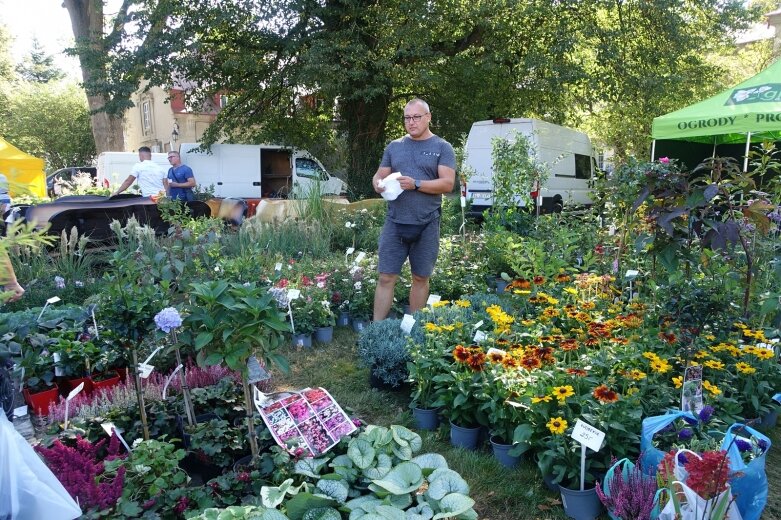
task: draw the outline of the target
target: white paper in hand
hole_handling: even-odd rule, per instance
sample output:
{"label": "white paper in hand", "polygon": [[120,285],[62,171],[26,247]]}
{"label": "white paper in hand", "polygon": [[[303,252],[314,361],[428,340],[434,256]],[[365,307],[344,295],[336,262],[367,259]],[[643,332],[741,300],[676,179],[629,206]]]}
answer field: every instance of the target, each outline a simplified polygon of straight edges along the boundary
{"label": "white paper in hand", "polygon": [[394,201],[401,193],[403,191],[398,180],[402,174],[399,172],[394,172],[378,182],[378,186],[385,189],[380,195],[387,201]]}

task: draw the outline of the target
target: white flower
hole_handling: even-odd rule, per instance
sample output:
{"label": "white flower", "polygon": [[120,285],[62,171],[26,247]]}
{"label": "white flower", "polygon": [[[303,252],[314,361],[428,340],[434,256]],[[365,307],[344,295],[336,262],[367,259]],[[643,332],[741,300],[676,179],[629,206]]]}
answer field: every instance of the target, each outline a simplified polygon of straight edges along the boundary
{"label": "white flower", "polygon": [[354,224],[348,221],[348,222],[345,223],[345,227],[349,229],[350,228],[354,227]]}
{"label": "white flower", "polygon": [[321,289],[326,287],[326,285],[325,281],[321,281],[316,284],[316,285],[318,288],[322,288]]}
{"label": "white flower", "polygon": [[327,310],[330,310],[330,303],[326,300],[324,300],[320,302],[323,307]]}
{"label": "white flower", "polygon": [[78,280],[74,282],[74,285],[79,288],[84,287],[84,283],[82,281],[78,281]]}
{"label": "white flower", "polygon": [[360,281],[356,281],[354,284],[354,289],[357,290],[361,290],[362,286],[362,282]]}
{"label": "white flower", "polygon": [[55,276],[54,280],[56,288],[59,289],[64,289],[65,287],[65,280],[63,277],[59,276]]}
{"label": "white flower", "polygon": [[215,266],[214,271],[216,272],[220,272],[220,268],[219,266]]}

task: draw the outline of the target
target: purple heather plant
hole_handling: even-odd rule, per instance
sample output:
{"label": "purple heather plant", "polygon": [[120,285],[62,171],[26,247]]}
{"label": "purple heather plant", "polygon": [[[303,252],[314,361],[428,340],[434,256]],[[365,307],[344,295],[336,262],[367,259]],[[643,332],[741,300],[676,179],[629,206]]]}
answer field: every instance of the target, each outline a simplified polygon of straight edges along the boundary
{"label": "purple heather plant", "polygon": [[654,505],[654,500],[657,489],[656,479],[645,475],[638,464],[624,475],[624,471],[617,468],[608,484],[607,495],[602,488],[603,483],[596,486],[597,495],[613,517],[623,520],[639,520],[649,518]]}

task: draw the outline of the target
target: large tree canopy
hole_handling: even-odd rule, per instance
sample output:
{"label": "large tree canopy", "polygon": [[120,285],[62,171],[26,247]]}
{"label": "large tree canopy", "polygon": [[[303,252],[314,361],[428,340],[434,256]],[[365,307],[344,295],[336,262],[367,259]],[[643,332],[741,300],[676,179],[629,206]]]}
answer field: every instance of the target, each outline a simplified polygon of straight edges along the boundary
{"label": "large tree canopy", "polygon": [[[152,85],[187,87],[187,102],[195,108],[218,93],[229,96],[229,102],[205,136],[206,143],[224,139],[246,142],[274,142],[309,148],[339,136],[347,141],[348,181],[359,194],[371,191],[369,181],[386,141],[403,133],[400,117],[404,102],[415,95],[427,99],[432,106],[434,131],[453,142],[475,121],[496,116],[541,117],[553,122],[580,125],[590,121],[592,131],[621,154],[640,152],[647,145],[649,124],[654,116],[687,104],[714,85],[717,71],[704,57],[723,46],[753,16],[739,0],[526,0],[433,0],[426,2],[393,0],[125,0],[106,37],[82,39],[81,52],[97,73],[84,79],[89,92],[104,94],[104,104],[113,111],[125,104],[142,75]],[[101,1],[65,0],[73,19],[74,12]]]}

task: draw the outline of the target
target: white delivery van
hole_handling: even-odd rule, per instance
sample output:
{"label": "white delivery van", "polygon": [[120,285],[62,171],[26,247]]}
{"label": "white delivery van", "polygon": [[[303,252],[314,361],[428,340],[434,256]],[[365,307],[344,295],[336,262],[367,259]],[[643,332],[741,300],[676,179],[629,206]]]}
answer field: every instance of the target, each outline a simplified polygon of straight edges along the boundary
{"label": "white delivery van", "polygon": [[325,195],[341,195],[346,189],[343,181],[330,175],[318,160],[305,151],[270,145],[213,144],[208,152],[199,150],[199,143],[185,143],[180,146],[180,155],[183,163],[191,167],[198,184],[204,187],[214,185],[216,197],[233,197],[247,199],[254,199],[267,197],[280,198],[307,195],[315,183],[320,183],[319,193]]}
{"label": "white delivery van", "polygon": [[[118,187],[130,174],[133,166],[139,162],[139,156],[137,152],[104,152],[99,155],[97,162],[97,185],[105,187]],[[170,167],[166,153],[152,153],[152,161],[157,164],[166,172]],[[132,185],[129,191],[133,192]]]}
{"label": "white delivery van", "polygon": [[[576,130],[534,119],[503,118],[494,120],[475,122],[471,127],[466,144],[466,164],[474,170],[466,185],[466,198],[473,200],[470,212],[473,216],[478,216],[493,205],[493,185],[492,140],[497,137],[513,140],[516,134],[525,135],[536,152],[538,161],[546,164],[550,170],[549,178],[537,195],[536,201],[543,211],[557,211],[565,204],[587,205],[592,203],[589,194],[589,181],[593,173],[592,160],[593,151],[589,136]],[[530,194],[536,187],[529,186]]]}

